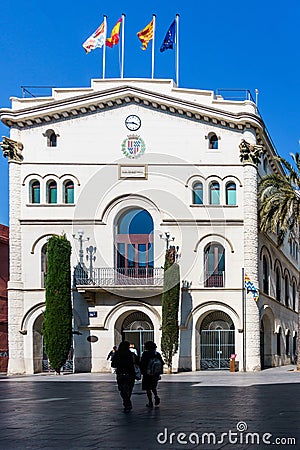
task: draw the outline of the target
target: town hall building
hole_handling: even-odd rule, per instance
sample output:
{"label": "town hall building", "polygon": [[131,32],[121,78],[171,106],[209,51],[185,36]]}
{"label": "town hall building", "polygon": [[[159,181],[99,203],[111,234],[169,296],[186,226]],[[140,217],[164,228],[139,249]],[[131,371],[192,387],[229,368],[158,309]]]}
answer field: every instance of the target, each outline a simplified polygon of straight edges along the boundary
{"label": "town hall building", "polygon": [[276,235],[259,234],[257,195],[259,180],[268,173],[283,173],[264,123],[249,92],[242,100],[227,99],[226,94],[205,90],[178,88],[172,80],[148,79],[93,79],[89,88],[54,88],[50,97],[12,98],[12,107],[0,110],[1,121],[10,128],[10,136],[1,143],[4,156],[9,160],[10,194],[10,276],[8,284],[9,373],[36,373],[49,369],[43,346],[42,325],[45,308],[45,282],[47,274],[47,240],[53,235],[65,234],[72,246],[71,266],[73,271],[72,301],[73,309],[73,343],[68,363],[74,372],[102,372],[110,370],[107,353],[124,339],[129,340],[142,353],[146,340],[154,340],[160,350],[162,313],[163,269],[166,248],[174,244],[181,280],[179,315],[179,349],[173,360],[173,371],[191,370],[228,369],[230,358],[235,357],[238,370],[253,371],[294,362],[297,343],[299,250],[298,236],[288,235],[283,246],[277,248]]}

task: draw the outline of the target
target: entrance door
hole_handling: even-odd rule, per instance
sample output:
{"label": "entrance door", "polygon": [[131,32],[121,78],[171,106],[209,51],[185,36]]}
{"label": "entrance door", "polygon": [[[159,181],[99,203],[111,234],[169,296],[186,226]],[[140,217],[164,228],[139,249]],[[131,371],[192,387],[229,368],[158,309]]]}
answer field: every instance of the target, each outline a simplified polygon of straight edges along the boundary
{"label": "entrance door", "polygon": [[200,330],[200,366],[201,370],[214,369],[229,369],[230,365],[230,356],[235,353],[235,334],[233,321],[231,319],[227,314],[221,311],[215,311],[210,313],[203,319]]}
{"label": "entrance door", "polygon": [[227,330],[220,329],[216,330],[201,330],[201,370],[214,369],[229,369],[230,363],[230,357],[234,352],[234,330]]}
{"label": "entrance door", "polygon": [[139,356],[143,353],[144,349],[144,346],[145,342],[154,340],[154,331],[152,330],[146,330],[140,329],[138,330],[124,330],[124,340],[126,340],[133,344],[134,344]]}
{"label": "entrance door", "polygon": [[152,322],[147,315],[142,312],[137,311],[128,315],[123,322],[122,329],[122,339],[128,341],[135,346],[137,351],[140,356],[144,350],[144,346],[145,342],[154,340],[154,328]]}

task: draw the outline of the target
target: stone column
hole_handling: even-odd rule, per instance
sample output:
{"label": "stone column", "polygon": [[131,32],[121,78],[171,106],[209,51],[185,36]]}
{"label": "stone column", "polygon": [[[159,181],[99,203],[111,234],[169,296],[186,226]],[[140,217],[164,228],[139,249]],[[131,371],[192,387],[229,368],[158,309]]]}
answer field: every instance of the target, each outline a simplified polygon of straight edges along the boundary
{"label": "stone column", "polygon": [[[262,151],[262,146],[256,145],[243,140],[240,145],[240,158],[244,167],[243,175],[244,187],[244,265],[245,273],[249,276],[255,287],[258,287],[258,214],[257,191],[258,182],[257,173],[257,169]],[[246,371],[260,371],[260,321],[258,305],[253,298],[253,293],[246,294],[245,305],[245,313],[246,317],[244,334],[246,353]]]}
{"label": "stone column", "polygon": [[21,327],[21,322],[24,314],[23,293],[22,270],[22,253],[21,230],[20,220],[21,214],[21,164],[23,159],[22,154],[23,144],[4,137],[1,145],[4,157],[8,157],[9,167],[10,214],[9,233],[10,269],[10,276],[8,284],[8,337],[9,351],[8,374],[21,374],[25,373],[24,353],[24,336],[20,333]]}

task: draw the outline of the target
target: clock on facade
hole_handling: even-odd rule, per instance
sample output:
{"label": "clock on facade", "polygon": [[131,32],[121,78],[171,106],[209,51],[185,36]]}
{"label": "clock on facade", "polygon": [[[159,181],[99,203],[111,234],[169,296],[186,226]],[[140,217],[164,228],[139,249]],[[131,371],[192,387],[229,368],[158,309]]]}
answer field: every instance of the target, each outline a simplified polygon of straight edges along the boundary
{"label": "clock on facade", "polygon": [[135,131],[139,129],[141,125],[141,119],[136,115],[129,115],[125,120],[125,124],[127,128],[131,131]]}

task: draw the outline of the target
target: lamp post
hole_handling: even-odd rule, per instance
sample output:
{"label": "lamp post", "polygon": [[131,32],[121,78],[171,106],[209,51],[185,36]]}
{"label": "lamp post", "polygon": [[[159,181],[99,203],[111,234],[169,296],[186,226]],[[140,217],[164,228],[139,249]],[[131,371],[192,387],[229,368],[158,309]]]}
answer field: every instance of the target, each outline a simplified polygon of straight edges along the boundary
{"label": "lamp post", "polygon": [[93,278],[93,263],[96,259],[95,252],[96,254],[96,247],[93,247],[92,245],[88,247],[87,246],[86,251],[87,251],[86,260],[89,261],[89,270],[90,276],[89,274],[91,281]]}
{"label": "lamp post", "polygon": [[83,242],[89,241],[90,238],[88,237],[85,239],[83,238],[84,232],[83,230],[78,230],[77,232],[78,236],[77,238],[75,234],[73,234],[73,238],[79,241],[79,262],[82,267],[84,267],[83,254]]}
{"label": "lamp post", "polygon": [[173,236],[171,239],[169,232],[164,232],[165,236],[162,235],[164,234],[160,234],[159,237],[164,240],[165,240],[166,244],[166,250],[170,249],[169,248],[169,245],[171,241],[172,243],[175,239]]}

